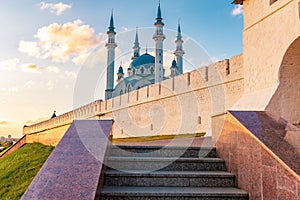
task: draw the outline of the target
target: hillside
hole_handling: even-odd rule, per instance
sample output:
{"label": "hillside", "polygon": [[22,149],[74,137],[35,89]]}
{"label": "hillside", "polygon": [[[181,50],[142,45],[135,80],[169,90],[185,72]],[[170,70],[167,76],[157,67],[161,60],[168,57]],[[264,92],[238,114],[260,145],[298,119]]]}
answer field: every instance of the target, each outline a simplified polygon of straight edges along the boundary
{"label": "hillside", "polygon": [[23,194],[26,190],[35,176],[54,148],[55,147],[49,146],[45,146],[41,144],[37,143],[27,144],[21,148],[9,155],[5,157],[0,159],[0,194],[1,200],[11,200],[20,199]]}

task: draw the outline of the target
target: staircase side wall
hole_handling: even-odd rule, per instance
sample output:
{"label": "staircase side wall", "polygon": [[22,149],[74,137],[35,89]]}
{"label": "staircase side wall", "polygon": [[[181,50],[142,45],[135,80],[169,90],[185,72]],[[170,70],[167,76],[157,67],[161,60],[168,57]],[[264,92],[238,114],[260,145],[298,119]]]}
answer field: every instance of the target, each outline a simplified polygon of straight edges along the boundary
{"label": "staircase side wall", "polygon": [[225,117],[224,127],[216,144],[218,156],[225,160],[227,169],[236,175],[238,187],[249,192],[250,196],[250,200],[257,200],[270,199],[274,200],[291,199],[300,199],[300,180],[299,176],[265,145],[252,133],[247,129],[235,118],[231,114],[227,114]]}
{"label": "staircase side wall", "polygon": [[45,199],[88,199],[94,199],[98,195],[98,191],[101,186],[101,183],[106,151],[109,141],[112,122],[108,120],[104,121],[96,120],[75,120],[54,150],[51,154],[22,197],[22,200]]}

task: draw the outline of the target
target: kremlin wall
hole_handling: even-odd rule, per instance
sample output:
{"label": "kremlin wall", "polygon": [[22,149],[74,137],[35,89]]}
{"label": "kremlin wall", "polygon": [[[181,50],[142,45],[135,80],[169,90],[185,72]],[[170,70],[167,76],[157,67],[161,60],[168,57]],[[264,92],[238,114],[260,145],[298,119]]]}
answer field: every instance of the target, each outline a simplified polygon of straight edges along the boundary
{"label": "kremlin wall", "polygon": [[156,84],[150,85],[139,89],[105,101],[98,100],[46,121],[36,124],[23,127],[23,134],[27,135],[26,143],[35,142],[40,142],[46,144],[56,145],[69,127],[73,120],[78,119],[114,119],[114,125],[111,133],[113,138],[119,138],[149,136],[156,136],[168,134],[179,134],[204,132],[209,133],[211,130],[211,116],[218,115],[224,113],[227,109],[231,107],[242,97],[244,89],[243,76],[243,56],[239,55],[229,59],[217,62],[208,66],[202,67]]}

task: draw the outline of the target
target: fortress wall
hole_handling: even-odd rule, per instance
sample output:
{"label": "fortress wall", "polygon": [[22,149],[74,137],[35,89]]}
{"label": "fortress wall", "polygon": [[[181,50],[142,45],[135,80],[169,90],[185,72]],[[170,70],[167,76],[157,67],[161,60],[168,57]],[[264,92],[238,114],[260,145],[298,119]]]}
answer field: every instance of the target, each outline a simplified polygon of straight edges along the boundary
{"label": "fortress wall", "polygon": [[45,145],[49,145],[56,146],[64,135],[68,129],[70,127],[71,123],[60,126],[51,128],[52,129],[44,130],[42,131],[37,133],[31,134],[26,135],[26,143],[32,143],[36,142],[41,143]]}
{"label": "fortress wall", "polygon": [[280,68],[279,85],[276,91],[272,97],[266,109],[282,117],[286,120],[293,124],[299,124],[300,120],[300,111],[299,107],[300,101],[300,92],[299,94],[300,83],[300,36],[289,48],[284,57]]}
{"label": "fortress wall", "polygon": [[[264,109],[270,99],[278,86],[279,80],[280,67],[285,53],[294,40],[300,36],[299,4],[299,0],[279,0],[271,5],[269,0],[264,1],[258,0],[251,0],[249,1],[244,1],[244,9],[245,27],[243,33],[243,40],[244,48],[243,52],[244,58],[244,70],[248,73],[245,73],[245,92],[249,94],[253,93],[253,95],[246,97],[254,99],[267,93],[269,93],[270,96],[261,98],[262,105],[256,105],[253,101],[251,109]],[[248,102],[244,101],[244,109],[248,106]],[[266,88],[270,90],[270,92],[266,92]],[[262,90],[262,92],[258,94],[258,90]]]}
{"label": "fortress wall", "polygon": [[231,79],[236,79],[244,76],[244,68],[243,64],[244,62],[243,58],[243,54],[238,54],[240,55],[237,55],[233,57],[229,60],[229,70],[230,72],[228,76],[226,77],[231,77]]}
{"label": "fortress wall", "polygon": [[96,101],[54,118],[28,127],[24,127],[23,134],[31,135],[32,141],[39,140],[48,141],[51,135],[55,134],[58,136],[53,140],[58,140],[62,136],[60,132],[66,124],[70,124],[75,119],[91,119],[95,118],[102,119],[114,119],[114,124],[112,130],[113,137],[118,138],[172,134],[205,132],[209,132],[211,128],[211,116],[224,112],[234,104],[243,95],[243,64],[243,56],[239,55],[228,60],[220,61],[209,66],[200,68],[161,82],[161,83],[150,85],[114,98],[106,101]]}
{"label": "fortress wall", "polygon": [[[282,7],[293,0],[267,0],[261,1],[263,0],[247,0],[243,3],[245,8],[247,8],[244,13],[244,20],[245,28],[247,28],[258,22],[263,18],[264,18],[270,14],[271,13],[275,12]],[[270,2],[275,2],[272,4],[270,4]],[[255,11],[255,14],[252,13]]]}

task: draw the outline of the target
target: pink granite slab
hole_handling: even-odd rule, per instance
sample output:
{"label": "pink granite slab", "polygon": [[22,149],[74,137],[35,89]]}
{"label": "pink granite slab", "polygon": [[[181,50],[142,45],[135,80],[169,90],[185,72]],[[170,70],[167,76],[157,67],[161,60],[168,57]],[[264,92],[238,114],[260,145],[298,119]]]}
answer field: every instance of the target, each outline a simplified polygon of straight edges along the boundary
{"label": "pink granite slab", "polygon": [[108,140],[112,124],[112,120],[106,120],[102,121],[98,120],[77,120],[79,121],[74,121],[52,153],[39,172],[21,199],[26,200],[32,200],[39,199],[48,200],[94,199],[97,191],[100,178],[102,171],[102,166],[108,143]]}
{"label": "pink granite slab", "polygon": [[[262,142],[271,150],[292,169],[300,176],[300,154],[295,145],[290,142],[290,141],[286,139],[287,135],[291,128],[293,128],[296,136],[297,134],[300,139],[300,131],[297,127],[293,127],[288,122],[281,118],[273,115],[271,113],[264,111],[228,111],[237,119],[249,130]],[[300,143],[300,140],[297,141]]]}
{"label": "pink granite slab", "polygon": [[251,200],[260,200],[264,199],[271,200],[300,200],[300,192],[299,194],[300,182],[299,174],[295,173],[299,166],[298,152],[295,145],[298,141],[292,141],[287,139],[287,135],[293,130],[294,138],[297,138],[298,131],[286,121],[267,112],[245,111],[230,111],[226,116],[222,132],[216,144],[218,156],[225,160],[226,166],[228,170],[236,175],[238,187],[248,192]]}

